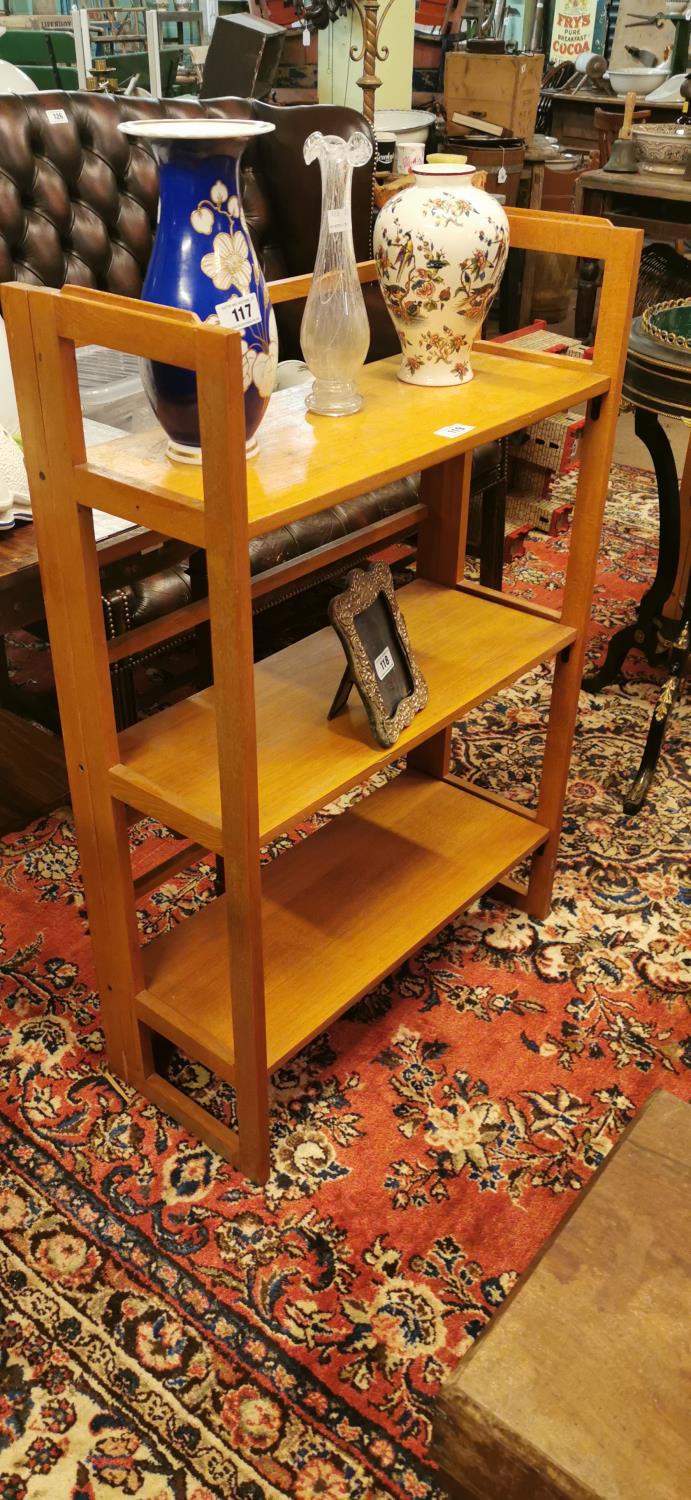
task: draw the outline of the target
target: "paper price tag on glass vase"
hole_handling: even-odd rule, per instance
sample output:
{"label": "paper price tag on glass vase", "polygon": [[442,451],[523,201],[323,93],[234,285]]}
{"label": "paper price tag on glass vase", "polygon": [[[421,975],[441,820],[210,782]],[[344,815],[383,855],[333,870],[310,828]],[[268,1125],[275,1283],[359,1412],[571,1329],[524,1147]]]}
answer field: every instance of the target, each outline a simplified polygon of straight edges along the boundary
{"label": "paper price tag on glass vase", "polygon": [[256,325],[261,322],[261,312],[256,294],[251,293],[243,298],[232,298],[227,301],[216,306],[215,310],[221,325],[239,331]]}
{"label": "paper price tag on glass vase", "polygon": [[328,226],[330,234],[343,233],[348,227],[349,219],[347,209],[342,207],[328,210]]}

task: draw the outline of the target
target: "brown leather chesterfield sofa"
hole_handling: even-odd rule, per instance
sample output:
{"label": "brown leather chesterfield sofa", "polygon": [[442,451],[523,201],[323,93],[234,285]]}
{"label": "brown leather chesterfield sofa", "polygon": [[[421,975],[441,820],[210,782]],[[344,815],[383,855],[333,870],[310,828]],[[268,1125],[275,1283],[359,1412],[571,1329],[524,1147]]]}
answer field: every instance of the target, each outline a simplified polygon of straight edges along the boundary
{"label": "brown leather chesterfield sofa", "polygon": [[[276,132],[250,145],[244,155],[243,197],[247,220],[268,281],[312,270],[318,240],[321,199],[319,172],[303,163],[303,141],[315,129],[346,136],[369,127],[357,112],[336,106],[277,107],[243,99],[160,101],[89,93],[56,91],[24,96],[0,95],[0,282],[13,280],[58,287],[68,282],[138,298],[152,247],[158,208],[158,172],[150,147],[121,135],[118,122],[139,117],[256,117],[273,121]],[[253,575],[318,548],[336,538],[352,534],[354,555],[367,552],[366,526],[407,508],[415,501],[416,481],[405,479],[255,540],[250,548]],[[474,457],[470,548],[480,553],[482,582],[500,588],[503,538],[504,460],[501,443],[482,447]],[[104,600],[107,628],[116,634],[180,605],[190,586],[186,571],[180,568],[111,587]],[[358,260],[371,255],[372,167],[354,173],[353,196],[354,241]],[[396,353],[398,342],[376,284],[365,288],[372,333],[370,359]],[[277,306],[281,359],[299,357],[300,304]],[[118,714],[123,723],[136,713],[130,677],[120,669]],[[263,611],[276,603],[276,594],[268,593],[260,600]],[[48,111],[63,111],[67,122],[53,123]],[[314,573],[298,586],[307,590]]]}

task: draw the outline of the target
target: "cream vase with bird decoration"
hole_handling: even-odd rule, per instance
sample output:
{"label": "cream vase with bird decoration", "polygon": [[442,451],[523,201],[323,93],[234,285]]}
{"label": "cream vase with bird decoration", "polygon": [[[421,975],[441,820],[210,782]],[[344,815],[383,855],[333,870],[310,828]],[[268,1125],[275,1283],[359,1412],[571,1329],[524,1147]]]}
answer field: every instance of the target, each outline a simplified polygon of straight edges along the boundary
{"label": "cream vase with bird decoration", "polygon": [[460,385],[473,378],[469,355],[499,285],[508,254],[509,226],[503,208],[494,197],[472,184],[474,166],[430,163],[414,168],[415,185],[394,196],[380,212],[374,229],[374,250],[381,290],[401,341],[403,356],[398,378],[409,383],[428,386]]}

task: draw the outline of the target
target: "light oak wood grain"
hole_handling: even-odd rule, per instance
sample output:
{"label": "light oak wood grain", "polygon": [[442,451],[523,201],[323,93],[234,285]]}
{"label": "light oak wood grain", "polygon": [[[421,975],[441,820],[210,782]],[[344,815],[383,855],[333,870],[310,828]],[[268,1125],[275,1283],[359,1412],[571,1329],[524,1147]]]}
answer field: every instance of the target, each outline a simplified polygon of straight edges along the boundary
{"label": "light oak wood grain", "polygon": [[[429,703],[392,748],[383,748],[374,741],[364,709],[355,690],[345,711],[331,722],[325,717],[345,663],[338,639],[330,627],[257,664],[254,671],[257,724],[260,839],[263,843],[438,731],[539,662],[550,659],[573,640],[573,631],[531,615],[510,615],[511,629],[506,627],[507,613],[498,603],[479,608],[475,600],[420,579],[398,594],[417,659],[429,687]],[[110,772],[111,789],[120,797],[222,853],[214,689],[209,689],[125,730],[119,737],[119,762]]]}
{"label": "light oak wood grain", "polygon": [[538,802],[538,818],[550,826],[550,838],[533,864],[529,884],[529,909],[532,916],[545,919],[549,911],[560,838],[565,795],[582,678],[601,530],[611,468],[642,239],[640,230],[611,231],[611,242],[605,263],[593,358],[595,365],[611,372],[611,386],[598,404],[589,403],[579,454],[579,471],[562,606],[562,621],[577,628],[577,642],[569,653],[557,661]]}
{"label": "light oak wood grain", "polygon": [[[510,216],[513,245],[601,258],[605,273],[594,365],[536,354],[517,361],[505,346],[474,351],[475,379],[458,390],[423,390],[397,381],[397,359],[367,366],[362,375],[364,409],[341,424],[305,414],[302,391],[274,399],[259,432],[259,455],[246,466],[239,336],[177,314],[97,293],[3,288],[37,529],[109,1059],[148,1096],[262,1182],[269,1171],[267,1070],[291,1054],[473,897],[492,886],[537,916],[549,909],[596,558],[641,235],[598,222],[520,211]],[[342,668],[336,641],[323,634],[252,669],[250,538],[420,469],[423,473],[420,579],[410,591],[410,634],[431,688],[430,704],[395,748],[421,767],[300,845],[260,877],[259,842],[394,757],[372,745],[357,702],[327,728],[324,715]],[[90,510],[96,507],[207,549],[215,689],[116,740]],[[476,446],[580,401],[589,401],[575,519],[561,618],[461,584],[471,452]],[[197,370],[203,457],[202,468],[171,464],[160,433],[123,439],[85,461],[74,348],[87,341]],[[557,663],[537,817],[446,784],[450,722],[499,687],[556,653]],[[141,956],[127,846],[129,804],[151,812],[224,856],[228,894]],[[236,1086],[240,1139],[209,1120],[156,1072],[154,1033],[178,1042]],[[529,892],[517,892],[506,872],[532,853]],[[304,277],[276,291],[279,301],[305,294]],[[438,430],[459,421],[470,430],[450,440]]]}
{"label": "light oak wood grain", "polygon": [[[498,872],[511,868],[546,836],[546,830],[526,819],[424,776],[408,771],[267,866],[263,872],[263,909],[268,1065],[271,1069],[291,1055],[492,882]],[[234,1042],[227,1027],[228,961],[223,941],[225,900],[210,903],[195,917],[144,949],[146,989],[137,1002],[139,1014],[204,1062],[221,1057],[225,1076],[233,1076]]]}
{"label": "light oak wood grain", "polygon": [[155,645],[176,635],[191,631],[198,625],[209,619],[209,607],[207,598],[191,602],[165,615],[126,632],[121,636],[109,640],[107,646],[109,663],[113,663],[130,658],[141,652],[149,651]]}
{"label": "light oak wood grain", "polygon": [[202,328],[196,332],[196,360],[207,541],[207,564],[214,680],[220,710],[216,719],[216,749],[219,779],[226,897],[223,909],[230,982],[225,991],[226,1008],[230,1007],[237,1064],[235,1082],[240,1168],[256,1182],[265,1182],[270,1172],[269,1119],[261,909],[256,718],[254,698],[253,643],[247,512],[247,468],[244,447],[245,422],[241,340],[237,338],[209,343]]}
{"label": "light oak wood grain", "polygon": [[[607,390],[610,378],[587,363],[563,358],[559,368],[533,360],[522,366],[519,382],[514,363],[498,344],[493,352],[480,351],[472,358],[476,377],[464,387],[428,389],[409,385],[397,379],[398,356],[366,366],[358,380],[365,405],[345,422],[306,413],[304,388],[275,394],[257,434],[259,452],[247,465],[247,500],[250,537],[254,537],[409,474],[456,458],[478,445]],[[79,500],[107,510],[120,505],[120,514],[139,523],[150,503],[153,525],[177,527],[173,534],[203,545],[202,470],[167,460],[165,437],[158,428],[89,450],[89,464],[78,473]],[[437,436],[439,429],[461,422],[472,430],[455,440]],[[143,491],[135,511],[137,486]]]}

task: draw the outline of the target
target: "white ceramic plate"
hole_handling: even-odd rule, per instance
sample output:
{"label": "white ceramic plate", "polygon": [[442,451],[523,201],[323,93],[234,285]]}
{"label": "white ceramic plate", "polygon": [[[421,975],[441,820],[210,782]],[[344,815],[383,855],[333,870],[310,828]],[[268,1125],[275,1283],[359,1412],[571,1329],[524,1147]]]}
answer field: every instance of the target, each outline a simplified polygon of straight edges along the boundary
{"label": "white ceramic plate", "polygon": [[685,79],[686,75],[682,73],[674,75],[665,80],[662,84],[647,96],[648,102],[661,101],[681,102],[680,86]]}
{"label": "white ceramic plate", "polygon": [[8,93],[24,94],[38,91],[38,87],[34,81],[18,67],[3,59],[0,63],[0,93],[4,94]]}
{"label": "white ceramic plate", "polygon": [[242,140],[275,131],[275,125],[269,122],[237,119],[221,120],[217,119],[165,120],[141,119],[121,123],[118,127],[121,132],[129,136],[146,139],[153,142],[184,141]]}

